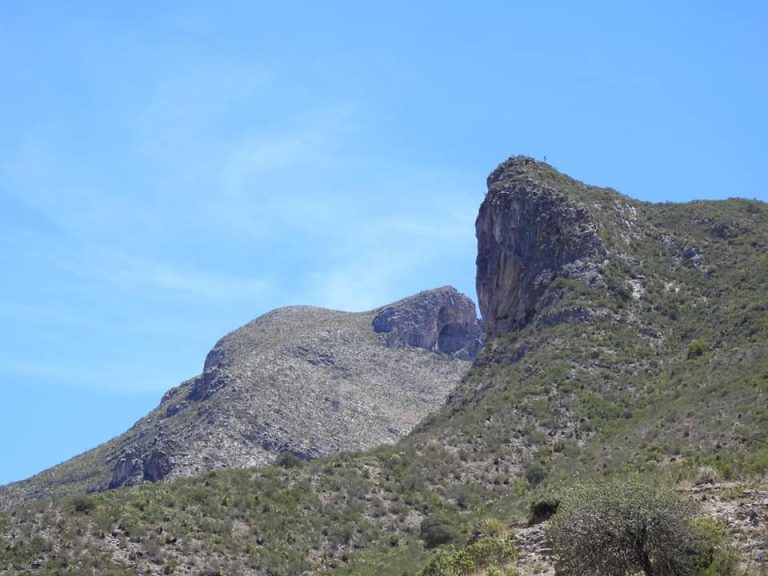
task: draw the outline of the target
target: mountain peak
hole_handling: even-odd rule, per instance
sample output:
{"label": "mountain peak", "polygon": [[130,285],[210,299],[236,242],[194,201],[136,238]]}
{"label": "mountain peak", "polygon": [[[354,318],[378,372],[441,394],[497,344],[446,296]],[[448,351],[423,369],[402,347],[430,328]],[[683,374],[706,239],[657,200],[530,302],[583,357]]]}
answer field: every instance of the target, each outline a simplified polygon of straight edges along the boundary
{"label": "mountain peak", "polygon": [[483,341],[474,303],[455,289],[446,285],[367,312],[345,312],[309,306],[291,306],[273,310],[222,337],[208,354],[201,374],[166,392],[159,406],[120,437],[9,489],[19,498],[96,491],[193,475],[219,468],[267,465],[284,452],[303,460],[394,443],[410,431],[425,415],[439,407],[468,368]]}
{"label": "mountain peak", "polygon": [[488,177],[488,192],[481,206],[476,223],[478,245],[477,268],[477,292],[486,333],[489,337],[525,326],[541,306],[541,299],[548,286],[559,276],[581,277],[591,284],[599,284],[601,280],[601,264],[607,252],[592,213],[582,200],[590,194],[588,187],[558,172],[549,165],[524,156],[514,156],[503,163]]}
{"label": "mountain peak", "polygon": [[550,166],[542,162],[539,162],[531,157],[523,155],[516,155],[510,157],[499,165],[495,170],[493,170],[487,178],[487,184],[490,189],[493,184],[508,178],[514,175],[522,175],[530,172],[537,165]]}

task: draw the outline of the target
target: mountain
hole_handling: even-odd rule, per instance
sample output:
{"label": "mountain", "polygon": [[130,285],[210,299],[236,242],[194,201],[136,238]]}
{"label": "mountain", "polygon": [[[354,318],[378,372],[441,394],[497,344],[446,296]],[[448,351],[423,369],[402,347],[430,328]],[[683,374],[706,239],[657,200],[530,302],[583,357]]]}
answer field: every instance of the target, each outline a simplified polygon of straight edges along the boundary
{"label": "mountain", "polygon": [[349,313],[298,305],[272,311],[223,337],[207,355],[202,373],[165,393],[159,406],[122,435],[105,444],[23,482],[7,487],[5,498],[34,497],[96,491],[199,474],[213,469],[266,465],[283,453],[304,461],[341,452],[358,451],[399,440],[429,412],[438,407],[469,366],[483,341],[473,302],[450,286],[424,292],[367,313]]}
{"label": "mountain", "polygon": [[289,465],[215,471],[204,475],[48,503],[27,503],[0,517],[0,560],[10,567],[0,574],[53,573],[63,565],[87,573],[94,566],[103,574],[286,574],[398,575],[415,573],[430,554],[425,544],[471,542],[479,526],[508,526],[523,519],[533,502],[547,502],[574,483],[602,477],[632,475],[689,486],[704,477],[730,481],[710,509],[736,504],[749,514],[750,533],[728,525],[741,556],[754,558],[745,575],[765,568],[768,447],[768,205],[739,199],[666,205],[639,202],[610,189],[585,185],[540,162],[519,155],[504,162],[491,174],[476,225],[478,298],[487,340],[470,369],[441,405],[395,445]]}
{"label": "mountain", "polygon": [[509,409],[496,412],[484,432],[483,458],[488,458],[489,438],[499,437],[499,456],[562,478],[591,473],[591,467],[657,469],[670,464],[689,465],[708,458],[743,469],[768,438],[768,348],[768,211],[764,203],[736,199],[682,204],[654,204],[638,202],[609,189],[589,187],[529,158],[515,157],[501,165],[488,179],[488,193],[478,216],[478,299],[491,342],[459,389],[452,393],[447,412],[480,415],[503,402]]}

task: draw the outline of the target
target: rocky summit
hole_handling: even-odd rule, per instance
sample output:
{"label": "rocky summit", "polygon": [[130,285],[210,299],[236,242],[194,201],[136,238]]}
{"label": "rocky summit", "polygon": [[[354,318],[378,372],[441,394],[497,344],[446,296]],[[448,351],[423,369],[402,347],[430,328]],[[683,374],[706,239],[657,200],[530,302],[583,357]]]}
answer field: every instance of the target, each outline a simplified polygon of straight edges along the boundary
{"label": "rocky summit", "polygon": [[533,159],[521,156],[512,158],[498,167],[487,179],[488,191],[475,223],[478,242],[477,269],[477,289],[482,315],[489,336],[520,329],[547,303],[540,300],[547,288],[558,276],[586,278],[590,284],[605,287],[598,269],[607,251],[589,211],[585,206],[570,199],[561,191],[535,178],[531,172],[537,165]]}
{"label": "rocky summit", "polygon": [[410,346],[441,352],[455,358],[466,360],[474,360],[482,344],[482,331],[476,316],[476,310],[473,302],[449,286],[439,289],[423,292],[418,295],[381,308],[373,321],[373,327],[376,332],[386,333],[386,345],[391,348],[400,348]]}
{"label": "rocky summit", "polygon": [[394,443],[406,434],[429,412],[438,407],[468,368],[483,341],[473,302],[450,286],[427,291],[366,313],[348,313],[306,306],[295,306],[274,310],[221,338],[207,356],[202,373],[165,393],[159,406],[120,437],[31,479],[8,487],[7,493],[30,497],[54,493],[89,492],[198,474],[214,469],[265,465],[283,453],[302,460]]}

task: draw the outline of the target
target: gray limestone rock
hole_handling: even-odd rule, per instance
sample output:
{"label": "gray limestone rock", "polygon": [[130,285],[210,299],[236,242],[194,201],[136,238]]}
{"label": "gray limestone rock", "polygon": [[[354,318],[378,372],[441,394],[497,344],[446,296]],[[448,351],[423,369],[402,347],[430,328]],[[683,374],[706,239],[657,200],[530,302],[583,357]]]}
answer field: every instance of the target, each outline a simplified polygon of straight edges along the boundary
{"label": "gray limestone rock", "polygon": [[560,275],[591,277],[591,282],[600,282],[597,263],[603,260],[606,251],[588,210],[576,200],[532,177],[530,172],[538,165],[533,159],[519,156],[510,159],[498,167],[488,178],[488,191],[476,221],[478,248],[476,280],[479,304],[486,333],[490,337],[512,330],[517,330],[529,323],[540,306],[540,300],[546,289]]}
{"label": "gray limestone rock", "polygon": [[423,292],[380,309],[373,321],[373,328],[377,332],[386,334],[386,345],[391,348],[413,346],[432,351],[438,351],[453,357],[468,360],[474,359],[482,344],[482,330],[477,318],[475,306],[471,300],[450,286]]}
{"label": "gray limestone rock", "polygon": [[271,463],[280,454],[292,454],[300,461],[397,442],[431,411],[439,407],[469,367],[482,342],[473,302],[452,288],[444,286],[369,312],[350,313],[305,306],[284,307],[266,314],[220,339],[206,358],[201,374],[166,392],[159,406],[124,434],[99,447],[14,486],[14,492],[27,495],[88,492],[188,476],[219,468],[257,466]]}

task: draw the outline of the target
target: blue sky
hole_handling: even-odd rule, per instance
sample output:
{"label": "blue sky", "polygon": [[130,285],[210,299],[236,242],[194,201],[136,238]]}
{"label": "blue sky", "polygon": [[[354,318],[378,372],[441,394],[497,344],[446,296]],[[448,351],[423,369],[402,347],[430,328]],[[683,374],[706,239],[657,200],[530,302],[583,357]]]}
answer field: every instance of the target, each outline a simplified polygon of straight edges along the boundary
{"label": "blue sky", "polygon": [[157,403],[163,391],[200,371],[206,353],[220,336],[272,308],[293,303],[362,311],[431,287],[452,284],[474,298],[474,220],[488,172],[509,155],[523,153],[542,158],[575,177],[651,201],[740,196],[768,200],[765,178],[768,76],[768,12],[763,2],[386,2],[190,2],[54,2],[6,0],[0,8],[0,263],[5,276],[0,288],[1,483],[25,477],[117,435]]}

